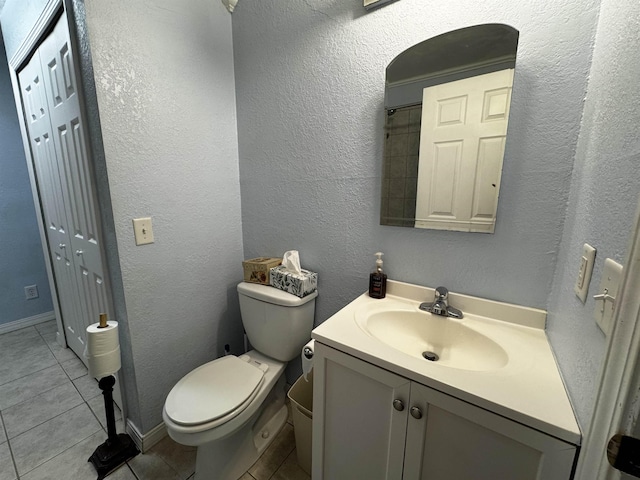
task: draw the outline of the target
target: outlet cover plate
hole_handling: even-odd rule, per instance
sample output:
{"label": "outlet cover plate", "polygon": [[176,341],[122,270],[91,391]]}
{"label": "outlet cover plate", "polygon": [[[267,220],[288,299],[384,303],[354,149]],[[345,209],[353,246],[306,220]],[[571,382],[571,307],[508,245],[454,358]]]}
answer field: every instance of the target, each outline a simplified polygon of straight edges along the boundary
{"label": "outlet cover plate", "polygon": [[595,263],[596,249],[589,244],[585,243],[582,248],[582,252],[578,274],[574,288],[575,293],[584,304],[587,297],[589,286],[591,280],[594,263]]}
{"label": "outlet cover plate", "polygon": [[28,286],[25,286],[24,289],[25,293],[25,297],[27,300],[34,299],[38,298],[39,296],[37,285],[32,285]]}
{"label": "outlet cover plate", "polygon": [[613,298],[613,300],[596,300],[595,305],[594,315],[596,322],[605,335],[609,336],[612,328],[613,318],[617,302],[619,286],[622,280],[623,266],[609,258],[605,260],[603,272],[598,294],[607,294]]}

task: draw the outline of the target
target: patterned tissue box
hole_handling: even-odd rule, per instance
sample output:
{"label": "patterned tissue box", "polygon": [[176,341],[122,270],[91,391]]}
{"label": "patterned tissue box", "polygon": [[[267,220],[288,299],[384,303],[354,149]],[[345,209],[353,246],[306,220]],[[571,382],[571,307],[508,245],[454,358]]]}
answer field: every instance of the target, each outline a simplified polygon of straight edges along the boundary
{"label": "patterned tissue box", "polygon": [[274,287],[300,297],[303,297],[313,292],[317,289],[317,273],[302,269],[300,274],[293,273],[287,270],[285,266],[281,265],[270,269],[270,285]]}

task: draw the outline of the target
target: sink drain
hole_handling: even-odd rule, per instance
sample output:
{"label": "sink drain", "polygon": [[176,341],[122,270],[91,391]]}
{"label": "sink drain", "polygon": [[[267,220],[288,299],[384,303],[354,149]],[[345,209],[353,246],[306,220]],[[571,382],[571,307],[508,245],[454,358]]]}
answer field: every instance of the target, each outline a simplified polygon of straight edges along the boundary
{"label": "sink drain", "polygon": [[422,356],[427,360],[434,362],[439,360],[439,356],[435,353],[430,351],[426,351],[422,353]]}

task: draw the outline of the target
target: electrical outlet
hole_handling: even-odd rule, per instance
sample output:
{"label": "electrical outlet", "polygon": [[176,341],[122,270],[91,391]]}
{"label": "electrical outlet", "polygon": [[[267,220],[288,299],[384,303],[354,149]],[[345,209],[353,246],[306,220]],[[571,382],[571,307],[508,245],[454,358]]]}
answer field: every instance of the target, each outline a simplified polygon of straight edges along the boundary
{"label": "electrical outlet", "polygon": [[147,244],[154,243],[154,238],[151,219],[149,216],[144,218],[133,219],[134,232],[135,236],[136,245],[142,245]]}
{"label": "electrical outlet", "polygon": [[37,285],[33,285],[29,286],[24,286],[25,296],[27,300],[34,299],[38,298],[39,296]]}

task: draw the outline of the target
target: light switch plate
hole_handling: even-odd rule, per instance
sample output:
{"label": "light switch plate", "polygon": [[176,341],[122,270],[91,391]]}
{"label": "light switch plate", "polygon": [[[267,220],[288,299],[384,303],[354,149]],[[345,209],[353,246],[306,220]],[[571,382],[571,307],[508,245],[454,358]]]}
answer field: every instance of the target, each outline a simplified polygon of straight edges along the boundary
{"label": "light switch plate", "polygon": [[578,274],[574,288],[575,293],[583,303],[585,303],[592,275],[596,252],[596,249],[589,244],[585,243],[582,248],[582,252]]}
{"label": "light switch plate", "polygon": [[154,243],[154,238],[151,219],[149,216],[144,218],[133,219],[134,232],[135,236],[136,245],[142,245],[147,244]]}
{"label": "light switch plate", "polygon": [[598,292],[598,294],[607,294],[610,298],[596,299],[594,315],[596,322],[602,331],[608,336],[612,328],[613,318],[617,304],[619,285],[622,280],[623,266],[609,258],[606,258],[604,266],[603,273]]}

